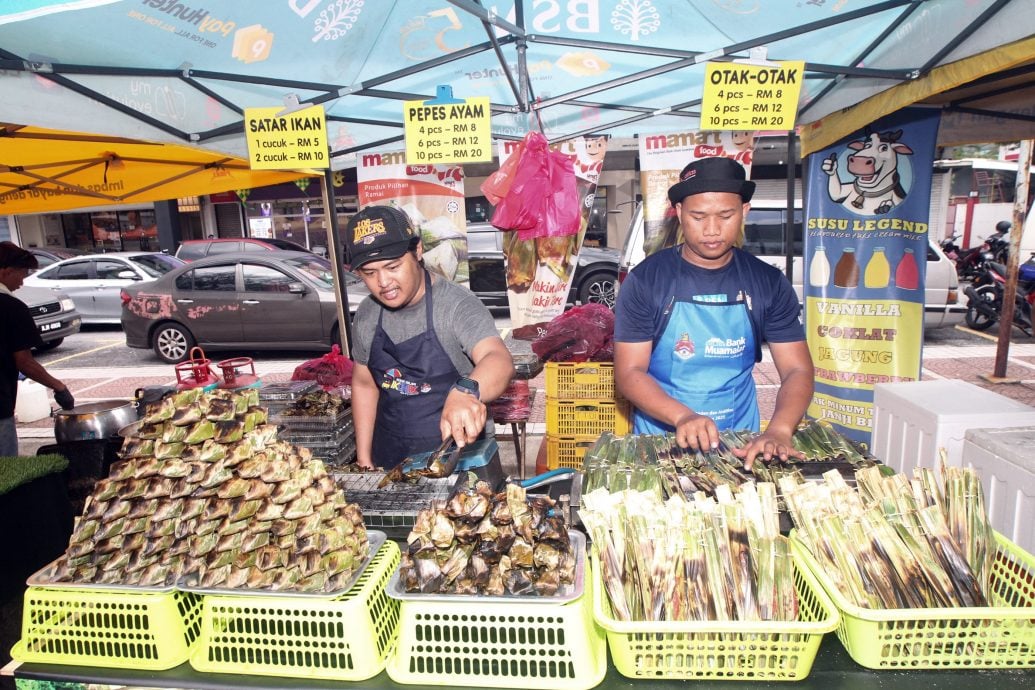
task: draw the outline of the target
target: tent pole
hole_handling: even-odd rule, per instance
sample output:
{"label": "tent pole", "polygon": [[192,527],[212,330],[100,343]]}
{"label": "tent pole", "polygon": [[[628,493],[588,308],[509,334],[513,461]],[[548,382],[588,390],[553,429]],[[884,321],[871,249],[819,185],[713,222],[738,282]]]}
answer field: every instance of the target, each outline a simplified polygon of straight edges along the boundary
{"label": "tent pole", "polygon": [[328,251],[331,264],[335,290],[338,321],[342,352],[351,358],[352,354],[351,339],[351,327],[347,289],[344,277],[344,265],[345,257],[340,244],[340,234],[333,188],[333,171],[328,167],[324,172],[321,183],[325,219],[328,235]]}
{"label": "tent pole", "polygon": [[796,138],[795,129],[790,129],[787,136],[787,156],[786,160],[787,168],[787,197],[786,220],[784,226],[785,268],[785,273],[789,281],[794,285],[793,266],[793,254],[795,207],[795,173],[796,169],[795,156],[795,142]]}
{"label": "tent pole", "polygon": [[1032,159],[1032,140],[1023,140],[1020,144],[1018,164],[1007,270],[1007,279],[999,325],[996,355],[993,374],[994,379],[1004,379],[1006,374],[1009,346],[1015,308],[1014,296],[1017,292],[1019,257],[1021,239],[1023,234],[1029,188],[1029,175]]}

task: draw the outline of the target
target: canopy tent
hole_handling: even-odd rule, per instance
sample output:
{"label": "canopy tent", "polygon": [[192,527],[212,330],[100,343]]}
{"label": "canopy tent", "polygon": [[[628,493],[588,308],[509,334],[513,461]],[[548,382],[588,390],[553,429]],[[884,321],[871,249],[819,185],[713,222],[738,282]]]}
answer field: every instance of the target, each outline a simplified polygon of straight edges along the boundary
{"label": "canopy tent", "polygon": [[[402,148],[403,101],[435,98],[437,85],[452,85],[455,97],[489,96],[494,138],[517,138],[530,128],[541,128],[552,141],[598,131],[616,136],[701,129],[700,110],[706,61],[750,58],[752,49],[766,48],[768,60],[806,60],[798,122],[821,123],[824,140],[839,138],[856,128],[856,120],[841,120],[842,111],[867,100],[878,103],[893,88],[925,82],[939,68],[976,58],[972,71],[981,74],[1034,59],[1035,4],[1025,0],[878,0],[771,2],[756,0],[506,0],[484,5],[474,0],[286,0],[260,3],[229,0],[7,0],[0,9],[0,120],[64,129],[82,129],[155,141],[189,143],[236,156],[246,155],[241,111],[246,107],[282,106],[292,94],[303,104],[318,103],[326,107],[334,168],[353,166],[357,151]],[[1019,52],[983,68],[981,61],[1009,43]]]}
{"label": "canopy tent", "polygon": [[68,132],[0,123],[0,213],[15,214],[58,211],[91,206],[129,204],[179,198],[226,191],[247,189],[298,179],[308,173],[251,170],[247,162],[218,153],[179,145],[143,142],[120,137]]}

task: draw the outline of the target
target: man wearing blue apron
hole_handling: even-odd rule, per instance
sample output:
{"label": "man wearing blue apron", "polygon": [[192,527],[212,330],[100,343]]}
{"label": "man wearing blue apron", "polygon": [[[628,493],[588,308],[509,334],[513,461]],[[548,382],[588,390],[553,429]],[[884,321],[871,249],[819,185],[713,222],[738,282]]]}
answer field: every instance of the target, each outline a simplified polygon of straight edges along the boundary
{"label": "man wearing blue apron", "polygon": [[801,457],[790,441],[811,399],[813,390],[813,367],[799,315],[801,309],[792,287],[782,272],[737,247],[755,184],[747,180],[744,167],[730,158],[714,157],[697,160],[686,166],[667,193],[680,221],[682,243],[649,256],[630,273],[618,295],[615,330],[615,372],[618,389],[635,406],[634,429],[637,433],[674,433],[679,446],[705,450],[718,447],[720,429],[760,431],[760,420],[753,375],[754,364],[761,360],[761,342],[766,341],[781,381],[774,412],[764,433],[758,434],[744,447],[732,450],[749,468],[759,454],[765,459]]}
{"label": "man wearing blue apron", "polygon": [[411,454],[433,450],[449,436],[461,447],[485,434],[489,421],[486,404],[501,395],[514,374],[512,359],[497,331],[491,313],[472,292],[424,269],[419,234],[405,213],[396,207],[371,206],[354,215],[344,229],[351,269],[363,280],[371,294],[358,308],[353,326],[353,361],[352,405],[359,467],[391,469]]}

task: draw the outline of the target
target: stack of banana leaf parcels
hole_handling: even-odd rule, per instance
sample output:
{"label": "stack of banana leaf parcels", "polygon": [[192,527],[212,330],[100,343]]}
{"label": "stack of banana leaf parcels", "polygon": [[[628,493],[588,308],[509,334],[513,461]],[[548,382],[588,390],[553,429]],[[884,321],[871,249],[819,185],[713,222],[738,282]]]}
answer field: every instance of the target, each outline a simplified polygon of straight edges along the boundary
{"label": "stack of banana leaf parcels", "polygon": [[76,524],[66,552],[35,578],[44,582],[152,587],[192,587],[316,593],[340,590],[369,557],[367,535],[359,506],[350,504],[320,462],[309,451],[277,439],[277,428],[267,423],[266,409],[258,406],[258,390],[204,392],[196,389],[179,392],[147,407],[135,435],[127,439],[108,477],[98,482]]}
{"label": "stack of banana leaf parcels", "polygon": [[[805,478],[796,467],[756,461],[752,474],[743,470],[741,461],[725,451],[703,454],[680,450],[671,436],[603,435],[584,458],[584,491],[579,515],[593,543],[607,600],[615,619],[629,621],[793,621],[799,612],[795,580],[796,556],[778,521],[782,509],[789,513],[797,539],[846,599],[858,607],[882,609],[995,606],[988,585],[998,546],[986,512],[981,483],[973,469],[956,467],[918,468],[912,479],[862,456],[851,443],[839,443],[835,434],[822,423],[812,423],[795,436],[795,446],[818,457],[841,457],[856,466],[850,483],[841,469],[827,469],[816,482]],[[740,446],[742,439],[727,432],[722,436],[726,447]]]}

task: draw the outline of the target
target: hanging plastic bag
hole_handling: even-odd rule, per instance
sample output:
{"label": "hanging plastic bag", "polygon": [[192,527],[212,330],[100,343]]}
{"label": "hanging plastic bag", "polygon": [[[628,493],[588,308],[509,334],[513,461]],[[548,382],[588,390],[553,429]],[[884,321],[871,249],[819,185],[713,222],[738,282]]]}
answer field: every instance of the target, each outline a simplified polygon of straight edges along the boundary
{"label": "hanging plastic bag", "polygon": [[524,138],[525,145],[514,175],[513,182],[507,194],[496,207],[491,221],[492,225],[502,230],[532,230],[542,225],[547,200],[551,193],[549,177],[549,151],[545,137],[537,132],[531,132]]}
{"label": "hanging plastic bag", "polygon": [[552,192],[547,200],[546,209],[544,216],[544,227],[537,237],[563,237],[575,235],[579,232],[581,223],[581,211],[573,162],[569,157],[559,152],[551,152],[549,157],[550,185]]}
{"label": "hanging plastic bag", "polygon": [[498,205],[507,195],[511,188],[520,160],[525,148],[525,140],[522,140],[512,152],[510,156],[501,164],[499,169],[488,177],[481,185],[480,189],[490,203],[494,206]]}
{"label": "hanging plastic bag", "polygon": [[353,363],[351,359],[341,353],[340,347],[336,344],[332,346],[331,351],[321,357],[307,361],[296,367],[292,375],[291,381],[308,380],[313,380],[320,384],[326,392],[338,389],[344,389],[351,386]]}

